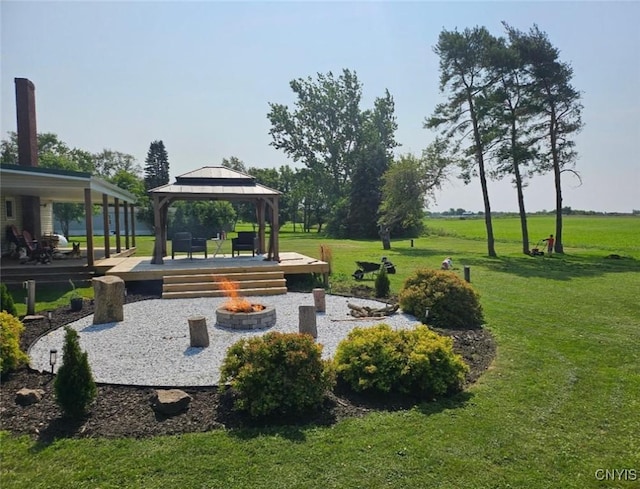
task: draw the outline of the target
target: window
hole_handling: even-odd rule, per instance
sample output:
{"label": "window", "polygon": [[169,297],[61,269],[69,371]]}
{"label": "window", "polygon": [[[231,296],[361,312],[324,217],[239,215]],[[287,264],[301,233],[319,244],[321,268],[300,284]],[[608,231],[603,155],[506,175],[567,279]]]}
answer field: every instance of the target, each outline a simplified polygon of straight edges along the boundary
{"label": "window", "polygon": [[6,219],[9,220],[15,220],[15,202],[13,198],[9,198],[5,199],[5,205]]}

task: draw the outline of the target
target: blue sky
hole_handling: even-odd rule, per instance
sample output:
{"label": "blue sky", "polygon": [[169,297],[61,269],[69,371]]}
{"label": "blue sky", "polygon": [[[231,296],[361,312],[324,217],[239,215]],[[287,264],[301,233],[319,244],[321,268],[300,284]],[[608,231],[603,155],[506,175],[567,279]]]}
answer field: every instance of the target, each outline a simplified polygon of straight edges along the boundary
{"label": "blue sky", "polygon": [[[577,165],[583,184],[567,175],[563,181],[564,205],[577,209],[628,212],[640,208],[640,158],[637,146],[640,134],[640,2],[117,2],[0,2],[1,28],[1,138],[16,128],[14,77],[30,78],[35,84],[39,132],[54,132],[69,145],[94,152],[107,148],[133,154],[142,166],[151,140],[162,139],[168,151],[172,177],[202,166],[220,164],[223,157],[237,156],[249,166],[276,167],[285,164],[300,166],[269,145],[268,102],[294,104],[290,80],[347,68],[355,71],[363,85],[363,108],[367,108],[388,88],[396,102],[398,152],[419,154],[435,136],[423,127],[423,121],[444,98],[438,87],[438,60],[432,49],[441,30],[485,25],[494,35],[503,35],[502,21],[526,31],[536,22],[575,70],[574,86],[583,93],[585,129],[575,138],[580,158]],[[433,210],[459,208],[476,211],[483,209],[479,182],[466,186],[455,178],[439,192]],[[524,196],[528,210],[553,209],[555,201],[551,177],[533,178]],[[508,181],[490,183],[492,210],[517,210],[516,194]]]}

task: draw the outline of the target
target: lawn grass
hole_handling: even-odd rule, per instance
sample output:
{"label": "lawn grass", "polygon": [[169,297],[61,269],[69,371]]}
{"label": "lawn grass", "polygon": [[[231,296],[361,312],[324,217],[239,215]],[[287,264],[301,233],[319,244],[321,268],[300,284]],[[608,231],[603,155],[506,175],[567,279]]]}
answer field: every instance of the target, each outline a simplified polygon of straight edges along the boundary
{"label": "lawn grass", "polygon": [[[640,236],[640,218],[611,226],[602,217],[567,222],[566,240],[573,243],[568,254],[551,258],[522,256],[517,237],[518,219],[500,220],[498,258],[487,258],[481,229],[474,220],[439,222],[442,232],[435,236],[393,242],[391,251],[383,251],[378,241],[334,241],[315,235],[281,233],[281,248],[318,257],[320,243],[331,246],[333,253],[332,287],[353,285],[354,260],[377,261],[384,252],[396,266],[399,274],[392,276],[392,290],[397,291],[403,278],[418,266],[437,267],[444,256],[452,255],[457,273],[470,266],[472,284],[479,291],[488,326],[498,340],[498,356],[489,371],[468,391],[452,399],[425,404],[408,411],[373,413],[364,418],[347,420],[331,427],[292,427],[234,430],[141,440],[60,440],[48,445],[0,434],[0,483],[3,488],[157,488],[171,487],[216,488],[383,488],[521,488],[640,488],[640,251],[628,235]],[[597,469],[634,469],[638,480],[599,481],[596,476]],[[540,224],[541,237],[548,233],[554,218]],[[624,256],[620,261],[604,258],[613,251]],[[578,222],[586,223],[587,228],[568,232]],[[622,238],[619,243],[615,239],[617,225]]]}

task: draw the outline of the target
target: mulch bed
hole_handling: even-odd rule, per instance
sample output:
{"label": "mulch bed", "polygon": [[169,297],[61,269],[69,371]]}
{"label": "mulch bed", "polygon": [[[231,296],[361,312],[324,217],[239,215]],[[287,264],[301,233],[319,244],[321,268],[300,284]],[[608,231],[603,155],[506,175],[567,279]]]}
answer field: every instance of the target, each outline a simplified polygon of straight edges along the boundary
{"label": "mulch bed", "polygon": [[[152,408],[150,402],[156,389],[147,387],[98,384],[98,396],[84,420],[75,421],[65,417],[55,402],[53,391],[53,375],[22,368],[2,379],[0,387],[0,430],[8,431],[15,435],[27,435],[46,443],[58,438],[83,438],[88,437],[121,438],[125,437],[138,438],[208,431],[224,428],[260,427],[270,425],[330,425],[346,418],[363,416],[372,411],[407,409],[419,403],[414,399],[391,396],[376,398],[359,395],[340,385],[326,397],[321,408],[304,416],[304,420],[280,419],[269,419],[256,422],[232,409],[232,394],[227,390],[219,391],[216,387],[182,388],[193,397],[187,412],[171,417],[157,414]],[[490,333],[484,329],[471,330],[439,330],[439,332],[453,337],[455,351],[461,355],[470,368],[465,384],[470,385],[487,369],[495,356],[496,344]],[[65,307],[54,311],[51,326],[46,318],[27,322],[20,344],[24,351],[51,328],[58,328],[93,312],[93,305],[86,300],[83,310],[77,313]],[[39,403],[23,407],[15,403],[16,392],[24,387],[32,389],[41,389],[46,393]],[[153,298],[158,296],[128,294],[126,300],[131,302]],[[468,396],[464,392],[448,401],[454,405],[464,403]],[[367,288],[354,291],[359,297],[373,297]]]}

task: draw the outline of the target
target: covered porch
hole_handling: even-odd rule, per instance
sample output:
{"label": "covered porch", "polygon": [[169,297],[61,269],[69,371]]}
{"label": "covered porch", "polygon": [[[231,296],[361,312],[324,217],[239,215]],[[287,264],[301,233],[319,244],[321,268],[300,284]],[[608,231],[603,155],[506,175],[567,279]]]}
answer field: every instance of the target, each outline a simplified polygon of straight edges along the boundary
{"label": "covered porch", "polygon": [[[18,165],[0,165],[0,188],[4,205],[2,220],[3,229],[2,238],[4,252],[6,241],[4,230],[8,226],[14,226],[20,230],[27,230],[37,241],[46,233],[53,233],[53,217],[52,204],[57,203],[83,204],[86,236],[86,259],[88,267],[92,267],[100,255],[108,259],[114,250],[116,254],[135,249],[135,196],[126,190],[88,173]],[[96,248],[94,238],[93,205],[102,206],[104,245],[100,251]],[[109,218],[109,208],[114,210],[114,223]]]}

